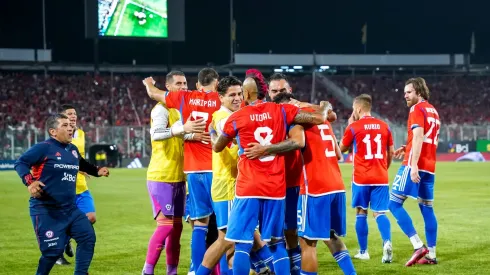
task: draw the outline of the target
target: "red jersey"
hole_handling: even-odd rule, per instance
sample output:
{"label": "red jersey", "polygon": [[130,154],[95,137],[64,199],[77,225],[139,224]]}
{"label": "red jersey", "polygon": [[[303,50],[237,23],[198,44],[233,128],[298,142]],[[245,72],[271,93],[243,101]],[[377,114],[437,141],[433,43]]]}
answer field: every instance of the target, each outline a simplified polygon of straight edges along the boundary
{"label": "red jersey", "polygon": [[232,138],[236,137],[239,148],[238,175],[236,185],[236,196],[239,198],[250,198],[281,199],[285,198],[286,189],[285,182],[285,164],[283,155],[270,155],[252,160],[248,159],[243,153],[244,148],[250,143],[259,143],[263,145],[275,144],[285,140],[289,126],[294,120],[299,111],[297,107],[287,104],[263,103],[255,106],[247,106],[233,113],[228,119],[223,130],[223,135]]}
{"label": "red jersey", "polygon": [[304,168],[307,176],[301,178],[300,194],[307,194],[313,196],[320,196],[334,193],[345,192],[345,187],[342,178],[335,149],[336,147],[333,130],[329,122],[325,120],[325,123],[320,125],[311,125],[305,126],[305,133],[306,145],[303,151]]}
{"label": "red jersey", "polygon": [[240,106],[240,108],[242,108],[246,106],[254,106],[261,103],[265,102],[265,101],[258,99],[254,101],[249,104],[250,103],[246,103],[248,102],[244,100],[244,102],[243,100]]}
{"label": "red jersey", "polygon": [[435,173],[436,152],[441,124],[438,113],[434,107],[426,101],[421,101],[410,108],[407,126],[408,135],[407,140],[407,144],[405,150],[405,156],[402,165],[410,166],[412,154],[412,149],[413,129],[419,127],[423,128],[424,137],[420,157],[418,163],[418,170],[424,172]]}
{"label": "red jersey", "polygon": [[300,186],[301,180],[302,175],[303,177],[303,162],[301,152],[300,150],[294,150],[284,154],[285,158],[285,166],[286,188],[288,188]]}
{"label": "red jersey", "polygon": [[354,184],[363,185],[389,185],[387,158],[387,152],[388,146],[393,146],[393,138],[388,125],[383,121],[370,116],[364,116],[359,120],[352,123],[346,129],[342,141],[343,146],[349,147],[354,143],[353,154],[353,164],[354,168],[352,180]]}
{"label": "red jersey", "polygon": [[[185,123],[190,116],[192,120],[196,120],[202,118],[206,121],[206,128],[207,130],[212,118],[212,114],[220,108],[221,103],[217,92],[191,91],[177,91],[173,92],[167,92],[165,96],[166,104],[167,108],[173,108],[179,110],[183,124]],[[210,143],[204,142],[184,142],[184,173],[207,172],[212,172],[212,147]]]}

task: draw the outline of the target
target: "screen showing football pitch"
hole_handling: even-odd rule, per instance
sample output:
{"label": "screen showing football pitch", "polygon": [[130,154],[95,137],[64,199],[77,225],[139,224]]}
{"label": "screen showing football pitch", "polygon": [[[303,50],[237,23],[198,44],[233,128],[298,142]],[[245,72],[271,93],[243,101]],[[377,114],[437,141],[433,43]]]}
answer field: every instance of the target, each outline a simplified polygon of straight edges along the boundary
{"label": "screen showing football pitch", "polygon": [[167,0],[98,0],[98,26],[99,36],[113,37],[158,38],[168,38],[168,11]]}

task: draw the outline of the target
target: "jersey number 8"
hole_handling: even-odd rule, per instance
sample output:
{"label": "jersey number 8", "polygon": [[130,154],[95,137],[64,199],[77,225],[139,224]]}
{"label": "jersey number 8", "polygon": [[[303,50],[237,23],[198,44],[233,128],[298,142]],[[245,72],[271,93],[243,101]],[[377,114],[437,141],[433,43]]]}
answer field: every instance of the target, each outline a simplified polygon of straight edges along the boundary
{"label": "jersey number 8", "polygon": [[[260,145],[264,146],[271,145],[272,137],[273,139],[272,129],[268,127],[258,127],[254,132],[254,136],[256,140]],[[262,162],[268,162],[274,160],[275,156],[276,155],[267,155],[269,156],[264,156],[258,159]],[[262,136],[262,134],[265,134],[265,137]]]}

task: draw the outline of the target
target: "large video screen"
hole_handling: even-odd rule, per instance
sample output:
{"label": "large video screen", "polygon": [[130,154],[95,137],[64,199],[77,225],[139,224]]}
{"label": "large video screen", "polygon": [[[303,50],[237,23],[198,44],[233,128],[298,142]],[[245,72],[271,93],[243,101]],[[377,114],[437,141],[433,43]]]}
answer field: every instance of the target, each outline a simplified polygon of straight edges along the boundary
{"label": "large video screen", "polygon": [[168,0],[98,0],[98,28],[99,36],[114,37],[156,38],[168,38],[169,34],[168,21]]}

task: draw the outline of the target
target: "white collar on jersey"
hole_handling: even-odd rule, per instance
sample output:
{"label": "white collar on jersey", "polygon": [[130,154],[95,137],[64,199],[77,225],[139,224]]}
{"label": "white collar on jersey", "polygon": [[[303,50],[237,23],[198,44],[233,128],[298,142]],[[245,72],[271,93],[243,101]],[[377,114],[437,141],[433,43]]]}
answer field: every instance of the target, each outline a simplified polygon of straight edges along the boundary
{"label": "white collar on jersey", "polygon": [[232,113],[234,112],[224,106],[222,105],[221,104],[220,110],[226,111],[227,112],[231,114]]}

